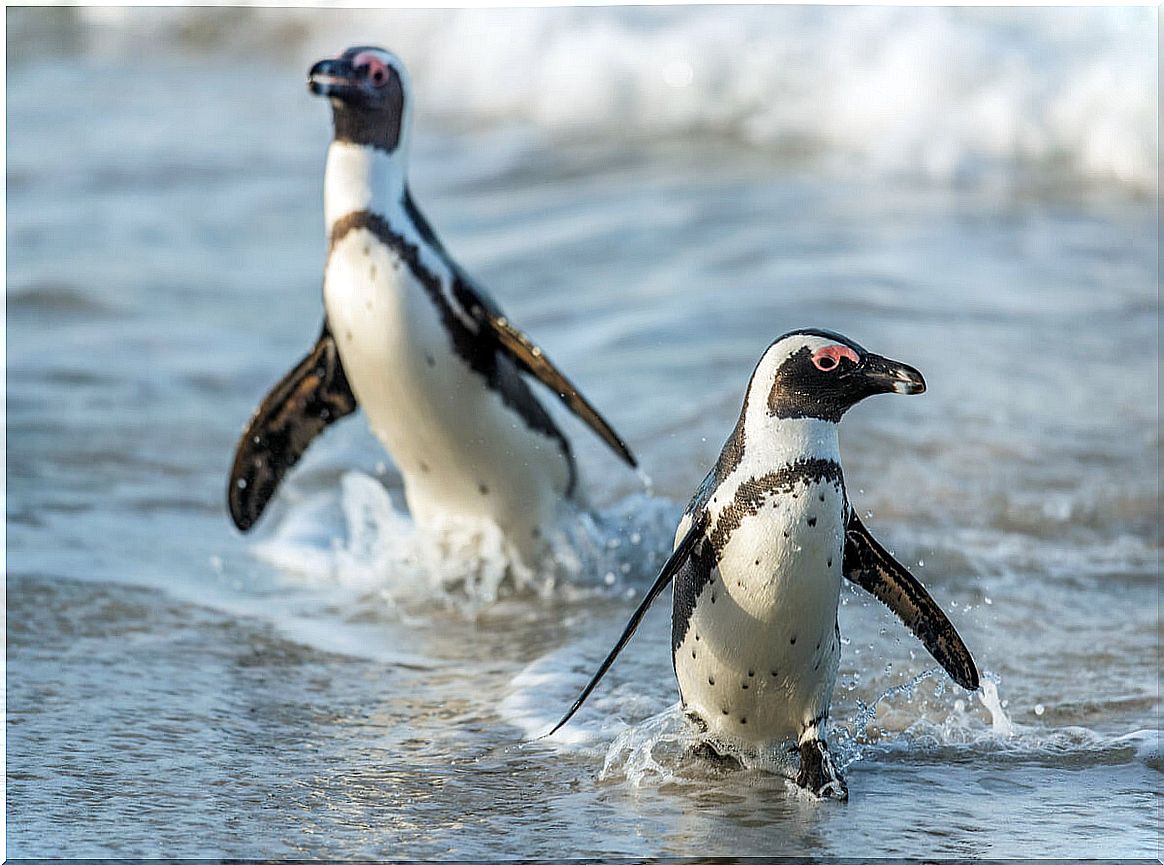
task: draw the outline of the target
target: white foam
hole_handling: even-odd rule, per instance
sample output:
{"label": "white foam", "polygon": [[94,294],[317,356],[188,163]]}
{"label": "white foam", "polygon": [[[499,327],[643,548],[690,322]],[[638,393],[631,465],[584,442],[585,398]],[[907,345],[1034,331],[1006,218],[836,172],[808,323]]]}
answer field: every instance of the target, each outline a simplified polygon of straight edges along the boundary
{"label": "white foam", "polygon": [[549,553],[542,562],[527,564],[495,525],[452,518],[421,529],[379,480],[357,470],[343,474],[339,490],[324,490],[292,501],[283,511],[269,537],[251,547],[254,555],[302,583],[343,587],[357,594],[379,593],[385,606],[407,619],[406,609],[438,604],[472,615],[510,595],[575,597],[578,592],[632,592],[655,573],[667,556],[679,508],[670,502],[637,493],[601,511],[565,511],[557,531],[548,531]]}
{"label": "white foam", "polygon": [[701,134],[726,135],[773,152],[818,154],[837,169],[949,181],[1022,173],[1030,167],[1151,192],[1157,180],[1156,10],[1148,7],[1079,8],[706,7],[648,8],[625,7],[419,10],[268,10],[252,16],[247,27],[223,27],[221,9],[151,10],[79,9],[91,42],[107,52],[140,50],[141,38],[180,43],[192,32],[219,31],[212,50],[251,53],[256,42],[276,45],[300,66],[356,43],[383,43],[405,59],[421,99],[420,115],[478,123],[532,123],[557,135],[601,139],[613,134],[658,139]]}

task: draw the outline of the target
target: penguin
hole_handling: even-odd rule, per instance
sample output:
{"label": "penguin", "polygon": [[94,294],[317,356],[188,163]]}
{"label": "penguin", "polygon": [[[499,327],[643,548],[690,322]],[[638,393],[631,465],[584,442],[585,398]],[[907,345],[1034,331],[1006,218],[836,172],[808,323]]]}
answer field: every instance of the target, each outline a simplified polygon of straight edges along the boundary
{"label": "penguin", "polygon": [[877,542],[862,523],[846,492],[839,454],[838,425],[847,409],[877,393],[921,394],[926,382],[916,369],[865,350],[850,339],[828,330],[802,329],[783,334],[768,347],[753,372],[735,428],[683,514],[676,533],[673,552],[606,659],[551,735],[572,717],[630,639],[652,602],[673,579],[671,649],[682,709],[702,734],[701,749],[721,755],[794,743],[800,757],[796,783],[819,798],[848,799],[848,787],[829,754],[825,736],[840,654],[837,614],[842,577],[851,581],[888,606],[959,685],[972,692],[980,686],[976,664],[958,632],[918,580]]}
{"label": "penguin", "polygon": [[561,517],[561,502],[583,502],[572,445],[523,376],[540,381],[632,468],[638,465],[626,443],[539,347],[509,319],[489,294],[449,254],[410,194],[407,176],[412,113],[411,89],[405,67],[394,54],[377,47],[353,47],[310,68],[308,90],[329,100],[335,129],[325,168],[324,210],[328,250],[323,282],[324,322],[316,346],[264,397],[238,442],[228,484],[228,508],[236,527],[245,532],[257,522],[285,474],[324,428],[359,409],[402,473],[408,508],[420,527],[433,526],[447,519],[493,522],[526,560],[540,550],[545,527]]}

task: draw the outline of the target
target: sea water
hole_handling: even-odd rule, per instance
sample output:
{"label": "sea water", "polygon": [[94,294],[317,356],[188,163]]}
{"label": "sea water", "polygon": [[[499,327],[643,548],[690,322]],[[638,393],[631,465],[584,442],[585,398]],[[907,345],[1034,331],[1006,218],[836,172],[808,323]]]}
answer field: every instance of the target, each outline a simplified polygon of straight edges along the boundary
{"label": "sea water", "polygon": [[[1039,857],[1159,855],[1159,501],[1156,13],[1151,10],[693,8],[431,12],[279,10],[8,10],[6,339],[7,853],[12,856],[395,858],[744,855]],[[253,535],[238,536],[225,514],[225,481],[237,434],[262,395],[309,347],[321,321],[321,170],[330,130],[326,105],[304,92],[306,67],[357,42],[395,47],[410,65],[418,98],[412,190],[451,250],[598,406],[640,456],[649,488],[576,421],[553,408],[576,447],[595,511],[563,530],[550,565],[514,572],[487,533],[434,547],[407,518],[398,471],[357,416],[336,425],[310,449]],[[849,495],[869,528],[926,584],[962,633],[984,673],[979,694],[957,688],[888,611],[853,587],[841,592],[842,655],[829,735],[852,790],[848,804],[816,803],[793,787],[788,758],[731,767],[692,757],[671,671],[666,596],[574,722],[543,740],[603,657],[668,552],[678,516],[732,429],[753,364],[776,335],[801,326],[829,327],[922,370],[930,388],[921,398],[872,398],[845,417],[841,442]]]}

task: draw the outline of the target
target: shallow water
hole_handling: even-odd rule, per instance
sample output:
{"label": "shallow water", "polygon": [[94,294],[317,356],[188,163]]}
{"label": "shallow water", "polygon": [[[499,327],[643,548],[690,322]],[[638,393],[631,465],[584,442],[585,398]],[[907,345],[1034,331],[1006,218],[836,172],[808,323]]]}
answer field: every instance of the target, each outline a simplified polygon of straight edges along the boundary
{"label": "shallow water", "polygon": [[[308,453],[256,537],[238,537],[224,513],[224,483],[236,434],[265,389],[307,348],[320,323],[321,170],[329,130],[324,106],[302,93],[302,58],[139,41],[122,36],[148,58],[98,40],[66,64],[25,55],[8,66],[7,245],[7,854],[14,856],[232,856],[448,858],[602,855],[1159,856],[1158,213],[1140,186],[1048,167],[952,177],[838,170],[833,162],[708,134],[613,136],[561,128],[534,113],[457,126],[420,112],[412,188],[450,248],[573,377],[632,444],[653,484],[650,492],[569,418],[598,515],[572,529],[553,577],[539,571],[516,591],[489,559],[435,555],[401,512],[400,477],[357,417],[337,426]],[[843,591],[843,651],[831,739],[848,769],[848,805],[810,802],[777,771],[713,766],[687,756],[668,654],[667,611],[661,602],[587,707],[554,740],[530,741],[558,718],[617,634],[668,546],[676,517],[732,429],[750,369],[775,335],[805,325],[830,327],[923,370],[930,389],[919,399],[872,399],[846,417],[841,441],[849,493],[873,530],[932,589],[973,650],[988,679],[981,698],[956,689],[886,610],[855,591]],[[48,45],[84,37],[92,22],[50,28]]]}

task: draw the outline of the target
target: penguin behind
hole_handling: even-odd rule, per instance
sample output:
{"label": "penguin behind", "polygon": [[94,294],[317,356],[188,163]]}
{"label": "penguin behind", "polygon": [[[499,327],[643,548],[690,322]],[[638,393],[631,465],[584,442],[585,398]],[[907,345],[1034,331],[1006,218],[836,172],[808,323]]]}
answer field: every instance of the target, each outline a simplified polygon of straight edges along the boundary
{"label": "penguin behind", "polygon": [[329,100],[335,133],[328,150],[324,184],[324,212],[328,252],[323,284],[324,321],[317,343],[264,397],[238,442],[228,484],[228,507],[236,527],[246,532],[257,522],[286,473],[328,425],[362,408],[370,427],[399,467],[410,512],[420,527],[493,523],[527,565],[541,554],[548,529],[584,499],[571,443],[529,384],[527,375],[548,388],[630,467],[637,463],[622,439],[545,354],[449,254],[411,196],[407,178],[413,99],[405,67],[392,53],[373,47],[355,47],[313,66],[307,79],[310,91]]}
{"label": "penguin behind", "polygon": [[631,637],[652,602],[673,579],[672,657],[683,709],[712,751],[723,754],[794,745],[801,762],[795,782],[819,797],[846,799],[849,792],[829,753],[825,735],[841,649],[837,612],[842,577],[856,583],[890,608],[960,686],[975,691],[980,683],[975,662],[956,630],[922,585],[869,534],[847,496],[839,455],[838,426],[843,414],[856,403],[876,393],[919,394],[926,386],[918,370],[869,352],[840,334],[808,328],[783,335],[769,346],[752,375],[735,429],[680,520],[672,554],[613,649],[554,732],[577,711]]}

